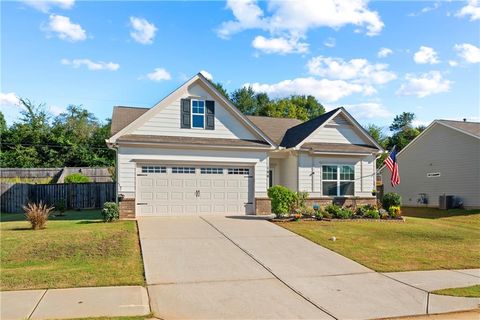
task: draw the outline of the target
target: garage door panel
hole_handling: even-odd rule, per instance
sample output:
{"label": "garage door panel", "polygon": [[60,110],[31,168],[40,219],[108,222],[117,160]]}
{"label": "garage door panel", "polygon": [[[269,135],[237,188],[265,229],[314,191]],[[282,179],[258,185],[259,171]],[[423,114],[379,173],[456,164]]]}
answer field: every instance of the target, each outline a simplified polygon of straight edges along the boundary
{"label": "garage door panel", "polygon": [[253,202],[253,179],[243,174],[228,174],[228,168],[210,169],[206,166],[196,166],[194,173],[173,173],[172,167],[165,166],[163,171],[142,173],[137,176],[137,202],[144,204],[137,206],[139,215],[150,216],[167,216],[213,214],[242,214],[251,213],[253,206],[246,203]]}

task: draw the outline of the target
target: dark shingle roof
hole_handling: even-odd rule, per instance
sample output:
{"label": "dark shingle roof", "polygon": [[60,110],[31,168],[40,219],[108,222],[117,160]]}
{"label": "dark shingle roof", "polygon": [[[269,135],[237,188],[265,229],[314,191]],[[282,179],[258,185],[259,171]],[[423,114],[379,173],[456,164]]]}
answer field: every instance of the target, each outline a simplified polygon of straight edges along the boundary
{"label": "dark shingle roof", "polygon": [[149,110],[148,108],[130,107],[119,106],[115,106],[113,110],[111,126],[111,135],[114,135],[124,128],[139,117]]}
{"label": "dark shingle roof", "polygon": [[436,120],[439,122],[458,129],[465,132],[469,133],[478,137],[480,137],[480,123],[478,122],[455,121],[452,120]]}
{"label": "dark shingle roof", "polygon": [[156,143],[178,145],[186,144],[191,145],[225,146],[237,146],[260,147],[266,147],[270,146],[267,142],[256,140],[229,139],[221,138],[207,138],[176,136],[145,135],[136,135],[131,134],[127,135],[124,135],[119,138],[118,142],[152,143]]}
{"label": "dark shingle roof", "polygon": [[355,144],[333,143],[305,143],[301,148],[313,151],[328,152],[334,152],[357,153],[366,153],[364,152],[370,153],[378,151],[378,150],[375,146],[367,145]]}
{"label": "dark shingle roof", "polygon": [[280,144],[285,134],[288,129],[302,123],[302,121],[298,119],[286,118],[277,118],[262,116],[247,116],[248,119],[258,128],[277,144]]}
{"label": "dark shingle roof", "polygon": [[286,134],[282,140],[280,145],[287,148],[295,147],[306,138],[314,131],[325,122],[329,120],[332,115],[337,112],[341,108],[336,108],[315,118],[302,123],[287,130]]}

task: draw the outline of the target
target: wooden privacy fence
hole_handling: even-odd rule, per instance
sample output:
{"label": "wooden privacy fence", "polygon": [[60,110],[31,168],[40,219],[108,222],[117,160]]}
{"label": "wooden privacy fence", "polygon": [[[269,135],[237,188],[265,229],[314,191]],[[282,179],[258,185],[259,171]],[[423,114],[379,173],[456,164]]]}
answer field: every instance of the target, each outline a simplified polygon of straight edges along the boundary
{"label": "wooden privacy fence", "polygon": [[66,208],[73,209],[84,209],[101,208],[105,202],[114,202],[116,194],[116,183],[112,182],[97,182],[95,183],[69,184],[15,184],[1,183],[0,204],[1,212],[23,212],[22,206],[26,204],[30,201],[37,202],[42,201],[50,205],[54,205],[61,201],[65,201]]}

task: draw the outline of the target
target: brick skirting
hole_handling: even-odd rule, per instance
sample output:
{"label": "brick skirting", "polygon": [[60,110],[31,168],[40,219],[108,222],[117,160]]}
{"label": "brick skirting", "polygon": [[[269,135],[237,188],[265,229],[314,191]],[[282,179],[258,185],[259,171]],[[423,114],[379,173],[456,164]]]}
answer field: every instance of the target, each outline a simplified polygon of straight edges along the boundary
{"label": "brick skirting", "polygon": [[268,198],[255,198],[255,214],[258,215],[270,215],[271,213],[271,200]]}
{"label": "brick skirting", "polygon": [[345,197],[319,197],[317,198],[309,198],[305,201],[307,206],[311,206],[315,203],[322,207],[333,203],[340,206],[351,206],[355,204],[358,206],[367,204],[374,205],[377,203],[376,197],[359,197],[355,198]]}
{"label": "brick skirting", "polygon": [[135,217],[135,199],[133,198],[124,198],[123,200],[119,202],[120,219],[134,219]]}

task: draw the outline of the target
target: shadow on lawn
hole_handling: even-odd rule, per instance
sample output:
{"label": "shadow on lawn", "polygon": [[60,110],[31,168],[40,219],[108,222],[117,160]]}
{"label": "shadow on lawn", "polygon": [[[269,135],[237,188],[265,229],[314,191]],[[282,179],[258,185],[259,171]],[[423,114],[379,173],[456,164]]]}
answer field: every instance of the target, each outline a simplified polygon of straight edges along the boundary
{"label": "shadow on lawn", "polygon": [[402,215],[409,217],[414,217],[430,219],[435,219],[451,217],[460,216],[464,216],[480,214],[480,209],[469,210],[461,209],[456,209],[442,210],[435,208],[430,208],[408,207],[402,207]]}
{"label": "shadow on lawn", "polygon": [[[49,216],[49,221],[71,221],[78,220],[82,221],[87,220],[102,220],[102,216],[99,209],[95,210],[73,210],[67,211],[62,215],[55,215],[54,213]],[[26,221],[24,213],[2,213],[0,216],[0,221],[3,222]]]}

